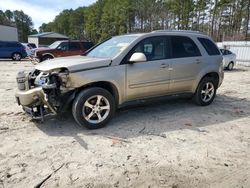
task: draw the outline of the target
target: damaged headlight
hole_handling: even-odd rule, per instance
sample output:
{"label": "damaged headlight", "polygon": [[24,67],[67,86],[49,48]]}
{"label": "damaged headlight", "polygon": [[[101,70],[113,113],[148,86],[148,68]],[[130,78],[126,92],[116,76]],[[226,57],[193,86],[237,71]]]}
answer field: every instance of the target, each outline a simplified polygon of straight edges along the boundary
{"label": "damaged headlight", "polygon": [[34,84],[37,86],[43,86],[45,84],[49,83],[49,73],[47,73],[41,72],[35,79]]}

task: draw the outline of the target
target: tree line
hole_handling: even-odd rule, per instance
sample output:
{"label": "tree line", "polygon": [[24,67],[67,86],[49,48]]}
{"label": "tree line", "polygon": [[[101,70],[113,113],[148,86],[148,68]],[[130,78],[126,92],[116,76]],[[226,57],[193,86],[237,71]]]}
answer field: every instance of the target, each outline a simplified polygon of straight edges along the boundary
{"label": "tree line", "polygon": [[94,42],[98,42],[114,35],[118,35],[126,33],[147,32],[154,30],[168,29],[171,30],[195,30],[207,33],[213,37],[216,41],[229,40],[250,40],[248,30],[250,10],[250,0],[98,0],[95,3],[87,7],[81,7],[75,10],[63,10],[54,20],[54,21],[47,24],[44,23],[40,28],[40,32],[53,31],[62,33],[76,39],[86,37]]}
{"label": "tree line", "polygon": [[[204,32],[213,37],[216,41],[229,40],[250,40],[249,26],[250,12],[250,0],[97,0],[95,3],[87,7],[80,7],[74,10],[70,9],[63,10],[60,14],[56,16],[52,22],[42,24],[39,28],[39,32],[58,32],[68,36],[73,39],[81,39],[86,38],[96,43],[101,41],[111,36],[128,33],[145,32],[149,32],[153,30],[194,30]],[[31,18],[22,11],[11,11],[7,10],[4,12],[0,10],[0,24],[14,25],[18,28],[20,41],[27,41],[27,36],[37,32],[33,28],[33,23]]]}
{"label": "tree line", "polygon": [[33,30],[33,25],[32,18],[26,14],[22,11],[15,10],[15,11],[6,10],[5,12],[1,10],[0,11],[0,25],[5,25],[10,26],[17,27],[19,40],[21,42],[27,42],[28,38],[28,35],[33,34],[38,32],[34,29]]}

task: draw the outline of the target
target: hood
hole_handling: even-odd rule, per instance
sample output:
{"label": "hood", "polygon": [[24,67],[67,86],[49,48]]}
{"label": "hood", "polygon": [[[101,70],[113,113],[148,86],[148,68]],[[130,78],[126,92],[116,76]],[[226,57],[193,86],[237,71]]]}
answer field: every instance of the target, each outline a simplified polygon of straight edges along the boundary
{"label": "hood", "polygon": [[66,68],[71,72],[75,72],[80,71],[86,69],[92,69],[96,68],[109,66],[111,62],[111,59],[101,58],[95,58],[83,56],[70,56],[72,57],[57,58],[49,60],[43,62],[38,64],[35,68],[42,71],[48,71],[60,68]]}
{"label": "hood", "polygon": [[56,49],[51,48],[47,47],[39,47],[41,48],[36,48],[33,50],[37,53],[39,53],[52,52],[56,50]]}
{"label": "hood", "polygon": [[48,47],[40,47],[38,48],[34,48],[34,50],[39,51],[50,50],[50,48]]}

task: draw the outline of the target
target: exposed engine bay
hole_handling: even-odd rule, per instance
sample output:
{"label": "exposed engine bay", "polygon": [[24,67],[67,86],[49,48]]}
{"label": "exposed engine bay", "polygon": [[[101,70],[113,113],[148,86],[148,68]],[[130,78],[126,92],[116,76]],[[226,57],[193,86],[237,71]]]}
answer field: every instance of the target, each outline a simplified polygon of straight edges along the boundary
{"label": "exposed engine bay", "polygon": [[43,121],[44,116],[54,114],[54,115],[60,112],[65,103],[65,99],[64,97],[69,95],[71,90],[69,87],[68,77],[69,73],[67,69],[59,69],[47,72],[43,72],[39,70],[34,70],[26,74],[24,71],[19,72],[16,79],[17,79],[18,88],[20,91],[16,95],[17,100],[18,104],[23,106],[24,110],[29,114],[35,119],[39,119]]}

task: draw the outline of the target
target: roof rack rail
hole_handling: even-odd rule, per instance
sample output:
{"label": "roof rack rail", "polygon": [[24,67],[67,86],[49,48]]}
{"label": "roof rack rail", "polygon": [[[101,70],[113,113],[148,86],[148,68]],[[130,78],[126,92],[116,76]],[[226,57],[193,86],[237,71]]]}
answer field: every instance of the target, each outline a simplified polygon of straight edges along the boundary
{"label": "roof rack rail", "polygon": [[152,31],[152,33],[159,32],[178,32],[193,33],[207,35],[207,33],[198,31],[188,30],[154,30],[156,31]]}

